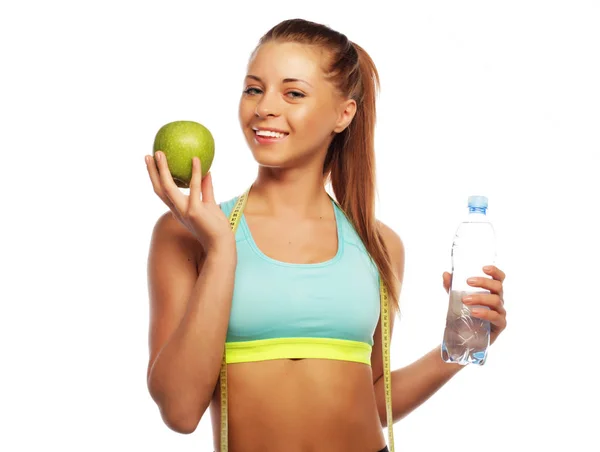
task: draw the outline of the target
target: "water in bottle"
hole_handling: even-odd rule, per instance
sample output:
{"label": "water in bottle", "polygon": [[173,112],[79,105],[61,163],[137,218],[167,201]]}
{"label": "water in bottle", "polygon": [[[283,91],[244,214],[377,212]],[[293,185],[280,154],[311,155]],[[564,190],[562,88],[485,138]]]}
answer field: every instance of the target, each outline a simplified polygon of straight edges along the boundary
{"label": "water in bottle", "polygon": [[465,305],[461,299],[468,294],[489,293],[489,291],[466,284],[469,277],[490,277],[484,273],[482,267],[495,264],[496,252],[495,231],[487,216],[488,199],[484,196],[470,196],[468,200],[468,214],[464,221],[457,228],[452,247],[452,280],[449,292],[449,302],[442,345],[442,358],[445,362],[465,365],[469,363],[483,365],[486,359],[489,345],[490,326],[489,321],[471,316],[470,308],[488,308],[483,306]]}

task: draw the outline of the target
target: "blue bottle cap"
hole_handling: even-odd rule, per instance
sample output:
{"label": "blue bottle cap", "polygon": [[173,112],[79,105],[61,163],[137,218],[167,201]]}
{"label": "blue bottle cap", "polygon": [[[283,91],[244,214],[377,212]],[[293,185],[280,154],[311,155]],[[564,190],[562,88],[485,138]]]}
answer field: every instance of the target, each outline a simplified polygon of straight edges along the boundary
{"label": "blue bottle cap", "polygon": [[488,198],[485,196],[479,196],[473,195],[475,196],[470,196],[468,199],[468,207],[471,208],[480,208],[487,209],[488,207]]}

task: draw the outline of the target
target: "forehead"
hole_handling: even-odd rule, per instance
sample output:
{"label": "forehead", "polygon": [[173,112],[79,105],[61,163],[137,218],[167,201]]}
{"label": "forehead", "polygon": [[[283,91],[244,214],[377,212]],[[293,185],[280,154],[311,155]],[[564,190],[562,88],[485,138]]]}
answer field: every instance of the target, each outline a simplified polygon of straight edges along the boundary
{"label": "forehead", "polygon": [[279,81],[285,78],[296,78],[305,80],[311,83],[318,83],[325,80],[325,74],[323,69],[326,62],[326,56],[324,51],[314,46],[290,42],[269,42],[261,46],[248,64],[248,73],[259,77],[264,80]]}

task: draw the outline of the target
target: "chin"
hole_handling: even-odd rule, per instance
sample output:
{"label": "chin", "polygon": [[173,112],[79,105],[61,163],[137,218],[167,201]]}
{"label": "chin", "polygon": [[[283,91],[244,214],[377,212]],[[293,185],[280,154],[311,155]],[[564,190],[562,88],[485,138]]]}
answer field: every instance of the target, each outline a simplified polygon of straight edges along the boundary
{"label": "chin", "polygon": [[261,166],[276,168],[281,168],[286,167],[290,160],[289,156],[286,156],[285,153],[279,152],[275,152],[259,147],[251,147],[251,151],[254,158],[257,163]]}
{"label": "chin", "polygon": [[263,145],[256,142],[253,135],[252,137],[247,137],[247,144],[254,158],[259,165],[271,167],[283,167],[287,161],[289,161],[291,156],[285,146],[281,146],[279,143],[267,145]]}

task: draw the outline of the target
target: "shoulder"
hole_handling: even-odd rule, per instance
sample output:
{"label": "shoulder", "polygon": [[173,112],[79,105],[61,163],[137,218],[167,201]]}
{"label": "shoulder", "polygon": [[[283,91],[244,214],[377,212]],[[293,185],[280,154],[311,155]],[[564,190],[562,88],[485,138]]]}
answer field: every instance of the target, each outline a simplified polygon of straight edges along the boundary
{"label": "shoulder", "polygon": [[405,250],[403,242],[398,233],[391,228],[389,226],[378,220],[377,223],[377,227],[395,269],[398,273],[398,277],[402,278],[404,270]]}
{"label": "shoulder", "polygon": [[[152,243],[169,241],[173,245],[185,250],[193,256],[198,264],[203,257],[203,248],[201,244],[193,235],[175,216],[171,210],[166,210],[157,220],[154,226],[152,234]],[[237,196],[218,203],[219,207],[227,217],[229,215],[238,198]]]}
{"label": "shoulder", "polygon": [[156,221],[153,232],[156,235],[160,237],[164,237],[168,236],[172,238],[176,237],[183,238],[187,235],[191,236],[191,234],[177,219],[171,210],[168,210],[160,216],[158,218]]}
{"label": "shoulder", "polygon": [[183,226],[169,209],[157,219],[152,232],[151,245],[152,249],[159,250],[165,250],[170,248],[173,252],[177,251],[188,256],[188,260],[196,261],[196,265],[201,260],[203,253],[203,248],[199,241],[195,238],[189,230]]}
{"label": "shoulder", "polygon": [[391,249],[395,249],[396,251],[400,251],[404,249],[403,243],[399,235],[391,228],[380,220],[377,220],[376,224],[379,231],[386,245]]}

